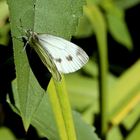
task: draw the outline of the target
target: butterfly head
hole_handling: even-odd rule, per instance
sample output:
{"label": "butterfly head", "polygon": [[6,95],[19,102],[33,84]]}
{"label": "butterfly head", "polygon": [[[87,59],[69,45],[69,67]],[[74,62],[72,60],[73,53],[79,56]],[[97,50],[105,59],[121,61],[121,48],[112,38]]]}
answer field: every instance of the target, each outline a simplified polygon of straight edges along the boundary
{"label": "butterfly head", "polygon": [[25,30],[25,35],[26,33],[27,40],[32,40],[30,39],[38,40],[37,33],[32,31],[32,29],[27,29],[29,30]]}

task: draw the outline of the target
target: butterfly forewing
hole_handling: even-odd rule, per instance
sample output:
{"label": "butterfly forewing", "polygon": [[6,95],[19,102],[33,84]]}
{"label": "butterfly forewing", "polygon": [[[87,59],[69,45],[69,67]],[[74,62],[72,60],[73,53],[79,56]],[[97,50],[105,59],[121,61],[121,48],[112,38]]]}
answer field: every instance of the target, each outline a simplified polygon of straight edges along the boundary
{"label": "butterfly forewing", "polygon": [[81,48],[74,44],[66,40],[59,37],[57,37],[52,35],[44,34],[40,34],[42,35],[38,35],[39,41],[42,47],[44,47],[45,50],[48,51],[49,54],[51,54],[53,60],[58,70],[62,73],[70,73],[76,71],[82,67],[88,61],[88,57],[87,55]]}

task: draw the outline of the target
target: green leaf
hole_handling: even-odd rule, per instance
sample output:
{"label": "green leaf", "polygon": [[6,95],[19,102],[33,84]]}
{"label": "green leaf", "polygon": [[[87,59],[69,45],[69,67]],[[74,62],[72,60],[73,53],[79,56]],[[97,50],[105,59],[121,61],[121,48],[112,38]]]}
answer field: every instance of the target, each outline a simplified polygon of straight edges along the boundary
{"label": "green leaf", "polygon": [[130,36],[129,31],[125,22],[124,17],[124,12],[113,5],[111,4],[107,7],[106,8],[106,14],[108,25],[109,30],[111,34],[114,38],[117,41],[129,49],[132,49],[133,44],[132,43],[131,37]]}
{"label": "green leaf", "polygon": [[131,8],[131,7],[136,5],[140,3],[140,0],[115,0],[114,3],[116,3],[117,6],[124,9]]}
{"label": "green leaf", "polygon": [[[137,99],[135,101],[136,103],[134,107],[133,109],[132,107],[132,109],[128,115],[127,115],[123,121],[124,122],[122,122],[125,127],[126,129],[127,127],[127,131],[129,128],[129,130],[133,128],[133,127],[137,122],[139,120],[140,108],[140,102],[139,104],[140,98],[140,93],[137,97],[136,95]],[[139,90],[138,92],[140,92]],[[136,101],[137,100],[139,101]]]}
{"label": "green leaf", "polygon": [[3,24],[4,20],[6,20],[6,18],[7,18],[9,14],[8,7],[6,3],[6,0],[2,0],[4,1],[0,1],[0,21],[1,19],[0,28],[4,23]]}
{"label": "green leaf", "polygon": [[[66,77],[66,81],[68,90],[71,103],[74,109],[78,110],[80,112],[84,112],[89,106],[94,105],[92,106],[97,107],[97,104],[96,103],[98,99],[98,90],[97,85],[98,87],[97,78],[93,79],[94,78],[82,77],[81,75],[77,74],[72,74],[67,76]],[[75,87],[75,83],[77,83],[76,85]]]}
{"label": "green leaf", "polygon": [[84,139],[91,140],[99,140],[98,136],[97,135],[94,131],[95,131],[95,128],[90,126],[83,122],[83,121],[80,116],[80,115],[75,112],[73,113],[74,119],[74,120],[76,128],[77,136],[77,140],[86,140]]}
{"label": "green leaf", "polygon": [[107,134],[107,140],[122,140],[123,138],[122,134],[119,128],[117,127],[118,126],[114,127],[111,129],[110,130]]}
{"label": "green leaf", "polygon": [[0,44],[7,45],[9,40],[8,39],[7,37],[9,32],[9,25],[6,20],[8,19],[9,14],[8,7],[6,1],[6,0],[2,1],[0,1]]}
{"label": "green leaf", "polygon": [[53,35],[60,36],[65,38],[70,39],[73,34],[75,33],[76,27],[78,24],[79,17],[82,15],[83,7],[83,6],[85,3],[85,1],[83,0],[74,0],[70,1],[62,0],[61,1],[55,0],[52,2],[52,0],[43,0],[41,1],[36,1],[35,8],[35,14],[34,29],[36,32],[53,34]]}
{"label": "green leaf", "polygon": [[[128,105],[126,112],[128,112],[129,108],[131,108],[132,104],[132,102],[136,103],[137,102],[132,100],[136,98],[137,100],[138,98],[140,89],[139,85],[140,85],[140,62],[139,60],[131,67],[120,77],[118,79],[114,85],[110,90],[109,93],[109,103],[108,110],[110,114],[110,118],[117,116],[115,115],[122,111],[122,108],[124,108]],[[115,120],[115,123],[117,122],[117,123],[121,121],[120,119],[123,119],[125,117],[126,113],[122,114],[123,115],[119,118]],[[116,100],[111,100],[114,99]]]}
{"label": "green leaf", "polygon": [[4,127],[1,127],[0,130],[0,140],[15,140],[16,138],[15,137],[9,129]]}
{"label": "green leaf", "polygon": [[132,132],[132,134],[131,132],[126,140],[135,140],[139,139],[140,127],[140,122],[138,122],[136,126],[134,128]]}
{"label": "green leaf", "polygon": [[83,38],[91,36],[93,33],[93,31],[90,23],[86,17],[85,15],[80,18],[78,26],[75,34],[76,38]]}
{"label": "green leaf", "polygon": [[[37,107],[43,96],[43,91],[40,87],[30,68],[25,51],[23,51],[23,46],[24,44],[17,39],[13,37],[14,55],[15,65],[16,71],[17,85],[18,86],[14,88],[17,88],[18,97],[16,101],[14,102],[19,102],[19,109],[24,125],[25,129],[27,130],[30,124],[32,117],[33,114]],[[18,37],[22,35],[20,34],[19,33],[17,27],[19,25],[20,21],[19,21],[22,16],[24,12],[24,3],[26,8],[28,9],[32,9],[31,7],[34,3],[30,1],[30,3],[28,0],[28,5],[26,1],[21,1],[10,0],[8,3],[10,12],[10,16],[11,26],[12,36],[16,36]],[[30,14],[26,15],[29,16],[29,15]]]}

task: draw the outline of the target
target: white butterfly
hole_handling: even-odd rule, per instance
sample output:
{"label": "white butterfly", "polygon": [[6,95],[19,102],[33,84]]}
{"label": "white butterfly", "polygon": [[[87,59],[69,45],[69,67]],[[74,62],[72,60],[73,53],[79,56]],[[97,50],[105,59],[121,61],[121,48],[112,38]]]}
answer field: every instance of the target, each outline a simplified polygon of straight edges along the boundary
{"label": "white butterfly", "polygon": [[76,45],[62,38],[47,34],[39,34],[31,30],[27,30],[26,33],[27,38],[26,36],[27,41],[30,45],[36,52],[37,53],[44,64],[52,74],[53,78],[58,81],[62,80],[61,79],[61,73],[69,73],[74,72],[78,70],[85,64],[86,64],[89,58],[85,51]]}

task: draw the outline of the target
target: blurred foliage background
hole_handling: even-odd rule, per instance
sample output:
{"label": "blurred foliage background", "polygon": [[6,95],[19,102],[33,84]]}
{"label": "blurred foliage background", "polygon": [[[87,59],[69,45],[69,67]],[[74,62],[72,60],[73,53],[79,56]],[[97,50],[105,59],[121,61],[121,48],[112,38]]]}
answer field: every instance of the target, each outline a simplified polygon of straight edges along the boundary
{"label": "blurred foliage background", "polygon": [[[140,10],[140,0],[87,0],[87,4],[84,8],[84,14],[80,21],[75,34],[72,39],[73,42],[84,49],[90,57],[90,61],[88,63],[81,71],[71,74],[65,76],[72,108],[80,112],[84,120],[89,124],[95,126],[97,135],[107,140],[135,140],[139,139],[140,125],[140,63],[139,59],[140,53],[140,44],[139,39],[140,27],[139,29],[140,22],[138,18]],[[5,138],[11,140],[16,138],[14,137],[20,138],[27,137],[27,139],[35,138],[40,139],[36,132],[35,128],[30,127],[27,135],[25,137],[25,132],[22,125],[21,120],[15,113],[13,113],[6,102],[6,94],[12,94],[11,82],[15,77],[14,63],[13,59],[12,44],[10,33],[9,16],[8,7],[5,0],[0,0],[0,103],[0,140]],[[15,126],[16,123],[19,127]]]}

